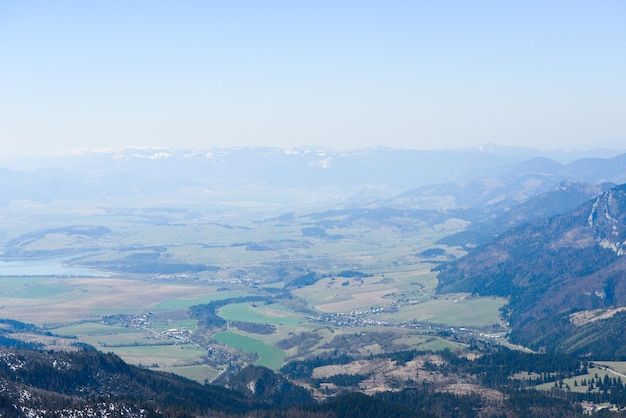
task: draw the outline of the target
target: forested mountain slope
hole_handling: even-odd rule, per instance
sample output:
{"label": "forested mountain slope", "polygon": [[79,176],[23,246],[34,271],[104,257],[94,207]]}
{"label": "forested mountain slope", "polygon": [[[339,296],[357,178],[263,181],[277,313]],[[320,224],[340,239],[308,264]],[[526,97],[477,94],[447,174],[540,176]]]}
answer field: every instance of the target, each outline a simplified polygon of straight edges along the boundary
{"label": "forested mountain slope", "polygon": [[[439,277],[439,292],[467,292],[486,295],[510,296],[507,313],[514,331],[513,336],[538,348],[546,346],[539,337],[554,327],[563,329],[563,315],[583,310],[608,309],[626,305],[626,207],[626,185],[620,185],[585,203],[573,211],[518,227],[473,250],[466,256],[443,267]],[[573,329],[562,338],[569,338],[581,329],[572,325]],[[567,349],[554,341],[553,348]],[[537,323],[545,322],[542,329],[537,329]]]}

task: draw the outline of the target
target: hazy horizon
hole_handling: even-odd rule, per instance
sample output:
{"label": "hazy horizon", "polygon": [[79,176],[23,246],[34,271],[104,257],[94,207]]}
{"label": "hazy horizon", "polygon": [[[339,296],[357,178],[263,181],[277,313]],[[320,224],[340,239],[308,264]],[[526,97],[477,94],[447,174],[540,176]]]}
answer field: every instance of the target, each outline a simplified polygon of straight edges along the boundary
{"label": "hazy horizon", "polygon": [[574,1],[506,3],[491,1],[448,4],[427,2],[317,2],[313,3],[191,2],[176,4],[165,2],[25,2],[9,1],[0,3],[0,53],[3,57],[0,109],[1,158],[42,155],[75,149],[130,146],[199,149],[266,146],[283,148],[316,147],[344,150],[381,146],[402,149],[460,149],[488,143],[548,150],[620,149],[626,137],[626,56],[623,52],[626,45],[626,4],[620,1],[582,2]]}
{"label": "hazy horizon", "polygon": [[626,147],[590,147],[586,149],[566,148],[554,148],[550,149],[530,146],[502,145],[486,143],[453,148],[415,148],[380,145],[346,148],[318,145],[275,146],[271,145],[225,146],[189,147],[172,145],[168,146],[135,145],[102,147],[79,147],[43,152],[36,151],[13,155],[0,155],[0,167],[15,169],[33,169],[51,163],[59,158],[84,156],[90,154],[109,154],[116,158],[119,154],[131,155],[133,151],[143,152],[154,151],[155,155],[150,159],[157,159],[156,154],[161,154],[157,158],[172,157],[180,157],[189,153],[207,154],[232,151],[242,149],[274,149],[283,151],[288,154],[318,153],[339,154],[359,153],[368,150],[372,151],[385,150],[433,153],[458,153],[484,151],[495,154],[504,153],[512,155],[516,154],[520,157],[525,155],[529,158],[542,157],[551,159],[566,164],[582,158],[611,158],[626,153]]}

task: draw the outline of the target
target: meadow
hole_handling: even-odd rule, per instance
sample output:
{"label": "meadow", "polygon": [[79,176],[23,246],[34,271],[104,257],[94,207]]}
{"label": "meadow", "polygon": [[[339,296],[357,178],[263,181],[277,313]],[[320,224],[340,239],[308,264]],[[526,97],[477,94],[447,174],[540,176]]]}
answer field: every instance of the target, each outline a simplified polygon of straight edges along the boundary
{"label": "meadow", "polygon": [[257,355],[258,359],[254,364],[276,370],[282,366],[285,358],[285,353],[281,350],[266,344],[257,339],[246,336],[230,331],[215,334],[214,338],[220,342],[236,349]]}
{"label": "meadow", "polygon": [[384,320],[427,322],[457,327],[474,327],[479,328],[501,323],[498,310],[508,301],[503,298],[473,298],[468,295],[461,294],[450,297],[438,298],[421,303],[408,304],[399,308],[397,313],[381,314],[380,318]]}
{"label": "meadow", "polygon": [[601,381],[607,378],[611,379],[615,379],[619,378],[622,382],[626,382],[626,375],[616,370],[623,370],[623,362],[601,362],[606,365],[620,363],[617,366],[608,368],[603,366],[598,365],[594,367],[589,367],[588,373],[579,375],[569,378],[565,378],[557,382],[555,387],[555,382],[546,383],[535,386],[534,388],[538,390],[550,391],[557,387],[570,391],[579,393],[594,392],[600,392],[596,383],[592,388],[590,382],[594,382]]}
{"label": "meadow", "polygon": [[296,326],[305,322],[301,314],[295,313],[288,308],[279,304],[268,304],[234,303],[225,306],[218,311],[219,316],[229,321],[240,321],[260,324],[287,325]]}

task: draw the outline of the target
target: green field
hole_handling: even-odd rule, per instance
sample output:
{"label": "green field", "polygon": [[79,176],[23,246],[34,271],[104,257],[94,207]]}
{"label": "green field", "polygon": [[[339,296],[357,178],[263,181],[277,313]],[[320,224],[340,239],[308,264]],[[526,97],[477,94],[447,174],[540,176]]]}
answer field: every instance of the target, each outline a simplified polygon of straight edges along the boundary
{"label": "green field", "polygon": [[25,285],[8,293],[9,297],[30,299],[55,297],[72,292],[72,288],[58,284],[42,282],[38,283]]}
{"label": "green field", "polygon": [[304,322],[302,315],[291,312],[285,307],[279,304],[264,304],[256,305],[239,303],[237,304],[229,304],[219,309],[218,314],[223,318],[229,321],[238,321],[262,324],[283,325],[297,325]]}
{"label": "green field", "polygon": [[218,341],[231,347],[245,352],[257,354],[259,358],[255,363],[257,365],[266,367],[277,371],[282,366],[286,356],[283,351],[271,346],[265,344],[259,340],[231,332],[227,331],[216,334],[214,337]]}
{"label": "green field", "polygon": [[[143,329],[132,327],[110,325],[94,322],[88,322],[56,328],[51,330],[54,334],[62,336],[75,336],[80,340],[104,351],[111,351],[121,356],[127,361],[134,364],[150,364],[155,363],[162,365],[175,366],[172,362],[172,351],[179,356],[181,352],[172,347],[181,346],[189,347],[184,356],[188,358],[191,352],[195,352],[191,364],[202,364],[200,356],[205,354],[205,350],[194,345],[165,338],[159,332],[173,328],[193,330],[196,328],[196,320],[188,319],[153,323],[149,329]],[[142,353],[146,354],[146,358],[150,358],[151,362],[141,361]],[[163,357],[160,361],[158,353],[163,353]],[[184,361],[184,365],[190,361]]]}
{"label": "green field", "polygon": [[206,350],[192,344],[178,344],[176,345],[154,345],[118,347],[115,348],[115,353],[130,363],[150,367],[154,365],[158,365],[158,367],[168,367],[172,368],[186,366],[201,365],[204,361],[202,357],[206,355]]}
{"label": "green field", "polygon": [[206,304],[213,301],[242,296],[246,296],[246,293],[240,292],[223,291],[217,292],[216,293],[207,295],[197,296],[190,296],[186,298],[174,298],[165,300],[153,306],[151,310],[155,312],[172,311],[185,310],[194,305]]}
{"label": "green field", "polygon": [[46,277],[28,277],[30,276],[17,277],[5,276],[0,278],[0,297],[17,298],[29,299],[50,298],[63,295],[68,298],[70,293],[76,290],[72,287],[65,284],[62,279]]}
{"label": "green field", "polygon": [[460,344],[451,342],[443,338],[430,335],[416,334],[406,334],[395,341],[398,344],[406,344],[409,349],[421,351],[440,351],[445,349],[456,350],[463,346]]}
{"label": "green field", "polygon": [[134,328],[118,326],[113,326],[97,323],[81,323],[83,324],[74,325],[58,328],[52,330],[55,334],[63,336],[75,336],[81,341],[89,344],[106,351],[112,351],[119,355],[122,348],[138,346],[160,346],[171,345],[174,343],[159,337],[145,330]]}
{"label": "green field", "polygon": [[406,321],[421,321],[460,327],[466,326],[473,327],[482,327],[492,325],[500,322],[499,310],[507,301],[503,298],[470,298],[465,295],[450,295],[450,297],[432,300],[422,303],[418,303],[400,307],[398,312],[387,314],[381,314],[380,318],[385,320]]}
{"label": "green field", "polygon": [[149,329],[140,329],[131,327],[107,325],[102,323],[88,322],[57,328],[51,331],[58,335],[77,336],[80,341],[85,342],[105,352],[113,352],[129,363],[175,373],[203,383],[207,380],[213,380],[222,369],[208,366],[205,362],[206,350],[194,344],[164,338],[159,332],[172,328],[194,330],[196,326],[196,320],[188,319],[181,320],[170,320],[153,323]]}
{"label": "green field", "polygon": [[80,337],[92,336],[136,334],[138,330],[130,328],[118,326],[113,326],[100,323],[90,322],[86,322],[78,324],[65,326],[53,329],[51,331],[56,334],[64,336],[82,336]]}

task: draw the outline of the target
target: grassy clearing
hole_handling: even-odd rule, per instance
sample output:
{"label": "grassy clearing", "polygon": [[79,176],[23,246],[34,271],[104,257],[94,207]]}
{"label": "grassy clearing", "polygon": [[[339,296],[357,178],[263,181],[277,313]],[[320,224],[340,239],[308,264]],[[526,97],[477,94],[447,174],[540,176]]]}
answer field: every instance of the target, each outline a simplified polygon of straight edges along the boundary
{"label": "grassy clearing", "polygon": [[[137,346],[115,347],[113,352],[121,357],[126,361],[132,364],[152,367],[157,364],[160,367],[177,367],[199,365],[205,361],[202,357],[206,355],[206,350],[192,344],[177,344],[179,345],[157,346]],[[104,351],[107,351],[105,347]]]}
{"label": "grassy clearing", "polygon": [[386,305],[392,301],[384,296],[398,291],[392,281],[391,283],[381,282],[381,277],[368,277],[361,280],[338,277],[336,278],[325,278],[310,286],[292,292],[307,301],[309,305],[313,306],[324,312],[346,312],[354,309],[363,308],[376,305]]}
{"label": "grassy clearing", "polygon": [[91,345],[104,351],[112,351],[117,353],[118,350],[126,347],[149,346],[160,346],[172,345],[172,342],[165,340],[158,340],[150,338],[145,333],[138,332],[131,334],[96,335],[88,336],[84,336],[80,338],[81,341]]}
{"label": "grassy clearing", "polygon": [[[598,379],[603,380],[607,376],[611,379],[620,377],[622,381],[626,381],[626,378],[620,376],[607,370],[603,367],[590,367],[587,374],[576,376],[571,378],[563,379],[563,390],[569,390],[573,392],[584,393],[589,392],[589,384],[582,386],[583,379],[589,382],[593,379],[598,380]],[[538,390],[544,390],[549,391],[555,389],[555,385],[555,382],[545,383],[533,387]],[[593,391],[598,391],[596,384]],[[614,362],[601,362],[604,364],[612,363]],[[570,389],[566,389],[568,385]]]}
{"label": "grassy clearing", "polygon": [[13,292],[11,296],[15,297],[31,299],[38,298],[44,298],[57,297],[72,292],[72,289],[68,287],[60,285],[44,284],[39,284],[34,286],[30,286],[27,288]]}
{"label": "grassy clearing", "polygon": [[[420,335],[399,335],[393,342],[394,346],[396,344],[401,347],[404,347],[400,350],[392,350],[395,351],[411,350],[424,351],[431,351],[435,352],[447,349],[454,351],[464,346],[461,344],[456,344],[442,338],[434,336]],[[388,346],[382,347],[377,343],[361,346],[358,351],[363,355],[377,355],[387,353],[390,351]],[[321,350],[318,354],[322,354]]]}
{"label": "grassy clearing", "polygon": [[291,312],[287,308],[280,304],[260,305],[254,305],[247,303],[226,305],[218,310],[218,314],[223,318],[230,321],[238,321],[262,324],[283,325],[296,325],[305,321],[298,314]]}
{"label": "grassy clearing", "polygon": [[431,265],[424,265],[419,271],[412,268],[405,271],[398,271],[391,275],[390,275],[399,291],[404,292],[411,292],[418,296],[429,298],[429,299],[433,297],[435,293],[435,289],[438,283],[437,278],[437,273],[431,271]]}
{"label": "grassy clearing", "polygon": [[154,312],[160,312],[184,310],[188,309],[191,306],[209,303],[213,301],[248,295],[245,293],[241,292],[219,291],[215,290],[215,293],[198,296],[190,296],[183,298],[174,298],[165,300],[153,306],[151,310]]}
{"label": "grassy clearing", "polygon": [[74,325],[53,329],[52,332],[61,336],[74,336],[82,342],[92,345],[105,351],[114,351],[116,347],[128,346],[162,344],[168,342],[163,340],[155,340],[147,331],[134,328],[130,328],[94,323],[85,323]]}
{"label": "grassy clearing", "polygon": [[222,369],[213,368],[207,365],[199,365],[197,366],[190,366],[168,367],[151,368],[156,371],[167,372],[177,374],[200,383],[205,383],[205,381],[213,381],[222,371]]}
{"label": "grassy clearing", "polygon": [[431,335],[417,334],[405,334],[394,342],[397,344],[406,344],[410,350],[427,351],[427,350],[440,351],[447,349],[454,351],[464,346],[462,344],[454,343],[439,337]]}
{"label": "grassy clearing", "polygon": [[68,283],[68,279],[64,279],[44,277],[33,277],[25,276],[23,277],[0,277],[0,299],[7,298],[32,299],[53,299],[58,296],[62,296],[62,299],[71,299],[77,297],[77,294],[70,295],[78,289]]}
{"label": "grassy clearing", "polygon": [[100,323],[88,322],[79,324],[66,326],[53,329],[50,332],[63,336],[79,336],[81,337],[86,336],[107,335],[130,334],[138,333],[136,329],[117,326],[113,326]]}
{"label": "grassy clearing", "polygon": [[260,340],[234,333],[234,332],[227,331],[216,334],[214,338],[220,342],[238,350],[250,353],[254,353],[258,355],[258,360],[254,363],[257,365],[266,367],[277,371],[282,366],[286,356],[283,351],[271,346],[265,344]]}
{"label": "grassy clearing", "polygon": [[50,281],[48,278],[38,277],[22,277],[24,276],[16,277],[6,276],[4,277],[0,277],[0,294],[2,295],[11,293],[29,284],[36,285]]}
{"label": "grassy clearing", "polygon": [[626,375],[626,362],[620,361],[596,361],[598,362],[593,362],[600,368],[608,368],[617,372],[618,373]]}
{"label": "grassy clearing", "polygon": [[[75,336],[81,341],[91,345],[102,351],[113,352],[121,357],[127,362],[151,367],[156,363],[159,367],[176,367],[194,365],[199,365],[204,361],[201,356],[207,354],[204,350],[192,344],[176,342],[162,338],[159,332],[169,328],[177,328],[196,329],[196,320],[170,320],[155,323],[152,330],[114,326],[99,323],[89,322],[57,328],[51,331],[58,335]],[[209,378],[217,372],[202,369],[203,373],[198,372],[196,378],[202,380]]]}
{"label": "grassy clearing", "polygon": [[506,300],[502,298],[470,298],[462,295],[453,296],[412,305],[402,306],[398,312],[380,315],[380,319],[402,321],[421,321],[437,323],[452,326],[466,326],[479,327],[491,325],[500,321],[499,314],[499,308],[505,304]]}

